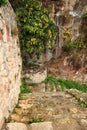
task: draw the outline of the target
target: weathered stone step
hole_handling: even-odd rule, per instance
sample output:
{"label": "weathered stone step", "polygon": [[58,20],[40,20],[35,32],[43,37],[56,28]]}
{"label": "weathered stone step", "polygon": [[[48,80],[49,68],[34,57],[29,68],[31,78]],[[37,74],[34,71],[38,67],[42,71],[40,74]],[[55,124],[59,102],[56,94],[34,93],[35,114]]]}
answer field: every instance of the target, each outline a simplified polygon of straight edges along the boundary
{"label": "weathered stone step", "polygon": [[64,92],[58,91],[60,92],[36,92],[28,94],[23,94],[22,96],[22,100],[19,100],[19,104],[18,105],[14,110],[14,111],[11,116],[10,119],[11,121],[22,122],[30,122],[33,118],[38,119],[40,118],[41,119],[45,121],[51,120],[53,118],[57,115],[61,114],[65,114],[68,115],[66,114],[72,115],[70,114],[79,112],[78,110],[79,106],[77,100],[76,102],[75,98],[68,94],[67,94]]}
{"label": "weathered stone step", "polygon": [[6,125],[6,129],[2,129],[5,130],[66,130],[64,129],[69,130],[87,130],[87,120],[85,119],[81,119],[80,121],[78,120],[73,119],[68,117],[64,117],[58,120],[56,118],[54,121],[50,121],[37,123],[33,123],[29,125],[28,124],[20,123],[14,122],[16,123],[9,123]]}
{"label": "weathered stone step", "polygon": [[[32,123],[31,125],[27,125],[23,123],[8,123],[6,126],[7,129],[10,130],[54,130],[52,124],[52,122],[44,122],[40,123]],[[5,128],[5,130],[6,130],[6,129]]]}
{"label": "weathered stone step", "polygon": [[[10,121],[11,122],[19,122],[23,123],[28,124],[28,130],[64,130],[66,127],[66,130],[87,130],[87,110],[85,107],[84,109],[80,107],[77,100],[71,95],[63,91],[51,92],[37,92],[33,91],[35,92],[27,94],[22,94],[22,98],[23,99],[19,100],[18,106],[13,110],[15,111],[11,114]],[[39,121],[45,121],[43,122],[37,122]],[[20,130],[19,128],[18,126],[18,130]],[[14,130],[16,129],[12,129],[10,130]],[[48,123],[48,124],[45,123],[49,122]],[[29,124],[32,123],[31,125]],[[27,129],[22,129],[25,130]]]}

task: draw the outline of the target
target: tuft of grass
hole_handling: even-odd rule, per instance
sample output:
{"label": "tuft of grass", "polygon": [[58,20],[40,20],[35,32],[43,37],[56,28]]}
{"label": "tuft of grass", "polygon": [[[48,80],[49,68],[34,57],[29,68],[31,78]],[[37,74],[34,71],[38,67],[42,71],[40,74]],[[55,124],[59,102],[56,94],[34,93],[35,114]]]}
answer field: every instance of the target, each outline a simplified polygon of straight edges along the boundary
{"label": "tuft of grass", "polygon": [[76,89],[83,92],[87,93],[87,85],[85,84],[81,84],[75,81],[67,80],[59,79],[59,82],[61,86],[63,86],[68,89],[73,89],[71,88]]}
{"label": "tuft of grass", "polygon": [[26,84],[26,80],[27,80],[29,79],[25,77],[23,78],[22,79],[22,84],[20,90],[21,88],[21,93],[31,93],[32,92],[28,87],[27,82]]}
{"label": "tuft of grass", "polygon": [[57,87],[59,84],[58,79],[51,75],[48,75],[46,79],[43,81],[45,84],[46,90],[48,87],[48,83],[50,87],[50,91],[52,91],[54,86]]}
{"label": "tuft of grass", "polygon": [[43,119],[41,118],[32,118],[32,120],[28,122],[28,124],[35,123],[43,122]]}
{"label": "tuft of grass", "polygon": [[72,89],[76,89],[83,92],[87,93],[87,85],[85,84],[81,84],[75,81],[69,80],[59,79],[51,75],[48,75],[46,79],[45,78],[44,82],[47,88],[48,86],[46,85],[50,84],[51,89],[53,84],[56,88],[57,87],[60,85],[62,90],[64,90],[64,88],[70,89],[74,88]]}

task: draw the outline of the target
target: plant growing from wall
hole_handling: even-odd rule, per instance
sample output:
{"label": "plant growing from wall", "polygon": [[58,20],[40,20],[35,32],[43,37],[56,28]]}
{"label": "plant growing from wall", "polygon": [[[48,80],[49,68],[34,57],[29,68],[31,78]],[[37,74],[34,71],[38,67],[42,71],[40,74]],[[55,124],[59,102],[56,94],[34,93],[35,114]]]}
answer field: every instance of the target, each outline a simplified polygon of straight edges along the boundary
{"label": "plant growing from wall", "polygon": [[18,3],[20,6],[17,10],[17,16],[19,31],[20,32],[19,35],[21,47],[21,51],[23,59],[25,59],[27,55],[33,56],[31,55],[35,54],[41,54],[39,53],[43,51],[43,50],[47,48],[52,49],[53,47],[53,41],[55,41],[57,33],[56,31],[56,27],[54,23],[49,16],[49,13],[47,9],[41,5],[41,3],[37,0],[20,0],[22,1],[18,1]]}
{"label": "plant growing from wall", "polygon": [[86,47],[86,45],[82,42],[78,40],[74,41],[76,42],[71,42],[70,40],[70,42],[66,44],[62,47],[64,51],[68,52],[73,50],[76,49],[82,49]]}
{"label": "plant growing from wall", "polygon": [[22,77],[22,84],[20,89],[21,93],[19,94],[26,93],[31,93],[31,91],[28,87],[27,83],[26,83],[27,78],[29,80],[28,78],[24,77],[23,79]]}
{"label": "plant growing from wall", "polygon": [[7,5],[6,4],[6,0],[0,0],[0,7],[3,6]]}

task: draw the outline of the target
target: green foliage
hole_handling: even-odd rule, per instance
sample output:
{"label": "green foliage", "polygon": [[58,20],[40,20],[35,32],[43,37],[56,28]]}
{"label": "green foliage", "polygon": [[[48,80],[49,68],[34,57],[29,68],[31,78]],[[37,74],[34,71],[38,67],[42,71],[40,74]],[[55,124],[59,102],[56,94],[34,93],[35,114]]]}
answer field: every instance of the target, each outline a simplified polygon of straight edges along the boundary
{"label": "green foliage", "polygon": [[44,83],[47,83],[45,84],[50,83],[50,84],[54,83],[55,87],[56,86],[60,85],[58,83],[58,79],[52,76],[53,75],[48,75],[46,79],[45,78]]}
{"label": "green foliage", "polygon": [[82,108],[87,108],[87,104],[81,103],[80,106]]}
{"label": "green foliage", "polygon": [[27,54],[31,55],[34,54],[40,54],[40,52],[42,52],[46,47],[50,49],[52,49],[53,45],[53,40],[57,39],[56,38],[57,33],[56,31],[56,27],[53,21],[50,19],[48,10],[44,7],[41,4],[38,0],[22,0],[18,2],[20,6],[17,10],[17,18],[19,30],[20,33],[19,33],[21,48],[22,56],[25,57],[26,57]]}
{"label": "green foliage", "polygon": [[[22,77],[22,82],[21,89],[21,93],[31,93],[31,91],[28,87],[27,82],[26,84],[26,79],[29,79],[25,77],[23,79]],[[21,98],[21,97],[20,96],[20,98]]]}
{"label": "green foliage", "polygon": [[83,18],[87,18],[87,12],[83,14],[82,17]]}
{"label": "green foliage", "polygon": [[49,83],[50,87],[51,92],[52,91],[54,86],[57,87],[59,84],[58,79],[52,76],[53,75],[48,75],[46,79],[45,78],[44,82],[46,86],[46,90],[48,86]]}
{"label": "green foliage", "polygon": [[60,79],[58,80],[61,86],[63,85],[64,87],[68,89],[73,89],[71,88],[76,89],[83,92],[87,93],[87,85],[81,84],[75,81],[67,80]]}
{"label": "green foliage", "polygon": [[15,108],[20,108],[22,107],[18,105],[20,104],[16,104]]}
{"label": "green foliage", "polygon": [[22,93],[20,93],[19,96],[18,100],[24,100],[23,95],[22,97]]}
{"label": "green foliage", "polygon": [[68,52],[73,50],[76,49],[82,49],[86,47],[86,45],[82,42],[78,40],[74,42],[70,42],[66,44],[63,46],[63,50]]}
{"label": "green foliage", "polygon": [[0,7],[3,6],[7,5],[6,4],[6,0],[0,0]]}
{"label": "green foliage", "polygon": [[48,75],[44,82],[45,82],[47,86],[48,82],[51,86],[52,84],[56,87],[58,87],[60,85],[62,90],[64,90],[64,88],[70,89],[74,88],[72,89],[76,89],[83,92],[87,93],[87,85],[81,84],[75,81],[68,80],[60,79],[57,78],[51,75]]}
{"label": "green foliage", "polygon": [[63,38],[66,39],[70,37],[71,33],[72,32],[68,30],[64,32],[66,33],[63,34]]}
{"label": "green foliage", "polygon": [[43,121],[43,119],[39,118],[32,118],[32,120],[28,122],[29,124],[34,123],[44,122]]}

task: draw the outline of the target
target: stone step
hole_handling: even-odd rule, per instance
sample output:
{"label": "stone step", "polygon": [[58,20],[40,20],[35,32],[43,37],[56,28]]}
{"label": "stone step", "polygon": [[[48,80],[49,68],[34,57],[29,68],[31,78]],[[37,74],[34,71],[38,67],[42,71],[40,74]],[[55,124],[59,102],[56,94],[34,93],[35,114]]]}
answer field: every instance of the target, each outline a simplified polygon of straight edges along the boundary
{"label": "stone step", "polygon": [[28,130],[54,130],[52,124],[52,122],[43,122],[41,123],[32,123],[28,128]]}
{"label": "stone step", "polygon": [[37,123],[28,124],[13,122],[15,123],[9,123],[7,124],[5,129],[2,130],[66,130],[64,129],[69,130],[87,130],[87,119],[81,119],[80,121],[78,120],[73,119],[73,118],[68,117],[64,117],[60,119],[57,119],[57,118],[53,121],[49,121]]}
{"label": "stone step", "polygon": [[4,130],[28,130],[27,126],[25,126],[27,125],[23,123],[19,123],[15,122],[16,123],[8,123],[6,126],[7,129]]}
{"label": "stone step", "polygon": [[6,125],[6,129],[2,129],[5,130],[7,129],[8,130],[53,130],[52,122],[47,122],[37,123],[33,123],[29,125],[27,125],[23,123],[19,123],[15,122],[17,123],[9,123]]}

